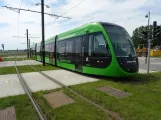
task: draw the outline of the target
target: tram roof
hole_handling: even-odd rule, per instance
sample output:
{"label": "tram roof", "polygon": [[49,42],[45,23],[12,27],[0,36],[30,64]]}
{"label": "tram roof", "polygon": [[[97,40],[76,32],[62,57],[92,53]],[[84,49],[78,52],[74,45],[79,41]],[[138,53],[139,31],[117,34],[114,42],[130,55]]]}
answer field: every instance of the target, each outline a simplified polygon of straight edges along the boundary
{"label": "tram roof", "polygon": [[[96,25],[101,24],[103,26],[107,25],[111,25],[119,27],[122,27],[118,25],[113,23],[107,22],[92,22],[85,24],[81,26],[67,31],[59,34],[57,35],[59,36],[63,37],[61,36],[67,36],[65,35],[75,32],[73,31],[77,31],[83,29],[92,25]],[[55,40],[55,36],[54,36],[50,38],[46,40],[45,39],[45,43],[48,43],[56,41]],[[37,44],[40,45],[40,43]]]}
{"label": "tram roof", "polygon": [[119,27],[123,27],[121,26],[113,23],[107,22],[99,22],[100,24],[104,26],[107,25],[111,25]]}

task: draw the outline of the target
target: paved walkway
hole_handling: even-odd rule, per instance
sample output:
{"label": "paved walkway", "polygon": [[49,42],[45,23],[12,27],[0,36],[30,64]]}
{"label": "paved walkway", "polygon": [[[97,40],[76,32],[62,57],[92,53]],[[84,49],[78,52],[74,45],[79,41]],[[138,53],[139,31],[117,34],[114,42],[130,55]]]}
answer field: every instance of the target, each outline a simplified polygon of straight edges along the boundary
{"label": "paved walkway", "polygon": [[[143,69],[139,69],[139,73],[147,73],[147,70]],[[154,72],[158,72],[156,71],[149,71],[150,73]]]}
{"label": "paved walkway", "polygon": [[[22,55],[24,56],[16,56],[16,58],[25,58],[27,56]],[[15,58],[15,56],[8,56],[6,57],[2,57],[5,58]]]}
{"label": "paved walkway", "polygon": [[[150,70],[151,72],[156,71],[161,71],[161,58],[157,58],[151,57],[150,60]],[[149,64],[145,64],[145,57],[139,57],[139,66],[141,70],[147,71],[148,65]]]}
{"label": "paved walkway", "polygon": [[6,75],[0,75],[0,98],[10,96],[22,94],[24,94],[24,91],[16,74],[10,74]]}
{"label": "paved walkway", "polygon": [[[17,66],[21,66],[26,65],[26,63],[30,64],[31,65],[39,65],[43,63],[33,60],[25,60],[23,61],[16,61],[17,65]],[[0,67],[5,67],[14,66],[14,61],[3,61],[5,62],[0,62]]]}
{"label": "paved walkway", "polygon": [[[65,84],[66,85],[72,85],[84,83],[91,82],[99,80],[97,79],[80,75],[69,71],[63,70],[52,70],[50,71],[44,71],[44,73],[45,73],[59,81]],[[24,90],[23,90],[21,85],[18,79],[16,74],[11,74],[7,75],[0,75],[0,98],[4,97],[17,95],[22,94],[24,94]],[[32,91],[35,92],[42,90],[49,90],[58,88],[61,86],[59,86],[53,82],[49,80],[40,74],[36,72],[31,72],[29,73],[23,73],[22,75],[26,81]]]}
{"label": "paved walkway", "polygon": [[[84,76],[80,75],[79,74],[64,70],[52,70],[50,71],[44,71],[44,73],[45,73],[59,81],[68,86],[69,85],[73,85],[90,82],[96,81],[99,79]],[[20,83],[19,79],[18,79],[16,74],[10,74],[6,75],[0,75],[0,98],[4,97],[17,95],[22,94],[24,94],[24,92]],[[29,73],[23,73],[22,75],[26,81],[32,91],[35,92],[42,90],[49,90],[59,88],[60,86],[49,80],[40,74],[36,72],[31,72]],[[23,61],[17,61],[17,65],[21,65],[32,64],[32,65],[37,64],[41,64],[40,62],[32,60],[25,60],[25,62]],[[0,67],[10,66],[14,66],[14,61],[8,61],[6,62],[2,62],[0,63]],[[147,70],[145,69],[139,69],[139,73],[147,73]],[[154,71],[149,71],[152,72],[156,72]]]}

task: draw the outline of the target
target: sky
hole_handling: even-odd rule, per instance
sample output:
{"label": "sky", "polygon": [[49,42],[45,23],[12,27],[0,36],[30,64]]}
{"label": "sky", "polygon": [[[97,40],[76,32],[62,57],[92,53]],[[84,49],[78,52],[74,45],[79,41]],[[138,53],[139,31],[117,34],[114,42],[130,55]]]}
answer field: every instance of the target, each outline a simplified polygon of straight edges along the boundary
{"label": "sky", "polygon": [[[45,39],[49,38],[55,35],[80,26],[87,23],[92,22],[96,22],[100,21],[105,22],[111,22],[119,25],[124,27],[128,32],[131,36],[136,27],[143,26],[147,25],[148,19],[144,17],[150,10],[151,14],[150,19],[150,24],[153,24],[153,21],[157,21],[161,25],[161,0],[44,0],[45,5],[51,6],[49,8],[45,7],[45,12],[48,13],[70,17],[71,19],[60,18],[55,20],[55,17],[45,15]],[[40,37],[40,38],[30,38],[31,44],[41,41],[41,18],[41,14],[23,11],[20,11],[20,13],[8,9],[3,7],[0,7],[0,44],[4,44],[5,50],[20,49],[26,49],[26,38],[17,38],[12,36],[19,36],[26,37],[25,33],[27,28],[29,32],[29,37]],[[27,9],[38,11],[41,11],[41,6],[34,5],[41,2],[41,0],[0,0],[0,6],[7,6],[11,7]],[[0,49],[2,49],[1,47],[0,45]]]}

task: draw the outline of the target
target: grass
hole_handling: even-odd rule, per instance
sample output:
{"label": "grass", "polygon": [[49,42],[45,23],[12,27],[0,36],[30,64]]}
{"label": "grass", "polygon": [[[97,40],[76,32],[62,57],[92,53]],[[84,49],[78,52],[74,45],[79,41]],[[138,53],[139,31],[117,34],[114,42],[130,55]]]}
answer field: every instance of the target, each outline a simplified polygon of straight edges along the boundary
{"label": "grass", "polygon": [[[10,66],[12,67],[0,67],[0,75],[9,74],[16,74],[16,71],[14,66]],[[60,68],[56,67],[55,67],[51,65],[41,66],[43,65],[32,65],[36,68],[37,68],[42,71],[52,70],[56,70]],[[18,70],[22,73],[31,72],[35,72],[35,70],[29,66],[27,65],[25,66],[17,66]]]}
{"label": "grass", "polygon": [[[126,120],[157,120],[161,119],[161,103],[160,105],[161,97],[161,80],[156,80],[150,79],[148,75],[144,74],[138,74],[135,78],[139,79],[130,81],[117,79],[113,80],[112,78],[105,78],[100,80],[100,81],[71,86],[70,87],[77,92],[91,100],[109,110],[122,118]],[[79,118],[79,120],[99,120],[109,119],[109,116],[106,116],[101,112],[92,106],[90,106],[85,102],[64,89],[57,89],[65,93],[69,96],[76,100],[76,103],[58,108],[54,110],[51,107],[43,97],[43,95],[54,91],[49,91],[39,92],[35,94],[35,96],[42,108],[45,113],[48,117],[50,119],[63,120],[65,119],[70,120],[74,120]],[[118,99],[96,89],[103,86],[110,86],[132,94],[131,96],[122,99]]]}
{"label": "grass", "polygon": [[[149,75],[143,74],[139,74],[134,77],[140,80],[131,80],[124,78],[124,80],[117,79],[113,80],[112,78],[103,78],[99,81],[81,84],[79,85],[70,86],[71,88],[79,93],[84,96],[98,104],[122,117],[123,119],[128,120],[161,120],[161,106],[160,102],[161,100],[161,80],[154,80],[150,78],[154,73]],[[65,89],[58,89],[54,90],[46,91],[41,91],[33,94],[38,102],[42,109],[45,114],[49,120],[78,120],[76,119],[83,120],[99,120],[114,119],[107,115],[106,115],[101,111],[90,105]],[[0,99],[0,109],[15,105],[16,108],[17,116],[17,120],[25,118],[26,120],[37,119],[33,109],[28,101],[27,96],[18,96],[14,97],[11,97],[3,99]],[[75,103],[64,106],[54,109],[47,103],[43,96],[44,95],[54,91],[61,91],[65,93],[76,101]],[[122,99],[118,99],[96,89],[103,86],[109,86],[131,93],[132,95],[128,97]],[[43,67],[37,66],[37,68],[44,69]],[[29,111],[30,115],[31,116],[27,116]]]}
{"label": "grass", "polygon": [[[16,61],[28,60],[32,60],[32,58],[16,58]],[[15,58],[3,58],[3,61],[15,61]]]}
{"label": "grass", "polygon": [[36,113],[34,108],[33,108],[31,103],[29,99],[26,95],[20,95],[18,96],[3,98],[0,99],[0,109],[4,109],[8,107],[14,106],[15,107],[16,115],[16,119],[19,120],[39,120],[37,113]]}
{"label": "grass", "polygon": [[[161,119],[161,103],[160,105],[161,97],[161,80],[157,80],[149,79],[147,75],[143,74],[139,74],[139,75],[135,77],[140,79],[137,81],[131,80],[133,81],[121,80],[112,80],[111,78],[101,79],[102,80],[96,82],[88,83],[77,85],[72,86],[71,88],[86,97],[103,106],[107,109],[121,116],[123,119],[128,120],[143,120],[141,119],[148,120],[157,120]],[[118,99],[96,89],[103,86],[109,86],[131,93],[133,95],[122,99]],[[57,110],[63,113],[66,112],[64,108]],[[54,112],[51,114],[56,114],[57,112],[52,111]],[[40,93],[40,97],[41,95],[43,93]]]}
{"label": "grass", "polygon": [[34,67],[42,71],[52,70],[56,70],[61,69],[57,67],[52,65],[46,64],[46,66],[40,65],[34,65]]}
{"label": "grass", "polygon": [[159,78],[161,79],[161,71],[157,72],[153,72],[148,75],[149,74],[141,74],[137,76],[140,77],[143,79],[144,77],[149,78],[147,77],[152,78],[154,77],[155,78],[156,76],[156,79]]}
{"label": "grass", "polygon": [[[114,119],[108,115],[105,114],[94,107],[79,99],[80,98],[76,96],[64,89],[57,89],[57,90],[43,91],[38,92],[33,94],[36,99],[42,110],[45,114],[48,120],[88,120],[109,120]],[[3,98],[0,99],[0,109],[4,109],[11,106],[14,106],[16,110],[16,114],[17,120],[38,120],[38,116],[31,104],[30,101],[26,95],[20,95],[18,96]],[[71,104],[66,105],[55,109],[52,108],[44,98],[43,95],[47,94],[48,93],[53,92],[59,90],[65,93],[69,96],[73,98],[76,102]]]}
{"label": "grass", "polygon": [[150,76],[153,77],[160,77],[161,79],[161,72],[153,72],[155,73],[151,73]]}
{"label": "grass", "polygon": [[42,91],[34,94],[34,95],[36,99],[40,105],[42,109],[45,113],[45,114],[49,120],[81,120],[104,120],[111,119],[109,115],[105,115],[102,111],[100,111],[94,107],[89,105],[89,104],[80,99],[76,96],[72,94],[66,90],[64,89],[60,89],[62,90],[60,91],[65,93],[76,101],[75,103],[70,104],[60,107],[53,109],[44,98],[43,95],[57,90],[47,91]]}
{"label": "grass", "polygon": [[[156,73],[152,73],[149,75],[143,74],[139,74],[135,77],[140,80],[136,80],[127,81],[125,77],[124,80],[114,80],[111,78],[101,78],[101,80],[96,82],[87,83],[78,85],[69,86],[74,90],[98,104],[122,117],[123,119],[128,120],[161,120],[161,103],[160,105],[161,98],[161,80],[155,80],[149,77],[155,76],[156,77],[161,77],[161,72]],[[85,102],[64,89],[57,89],[65,93],[76,101],[75,103],[54,109],[51,107],[43,97],[43,95],[57,90],[47,91],[42,91],[33,94],[48,118],[50,120],[54,119],[59,120],[77,120],[75,119],[84,120],[105,120],[109,118],[109,117],[94,107],[89,105]],[[0,99],[0,109],[15,105],[16,109],[17,117],[18,120],[23,119],[28,120],[37,119],[37,115],[34,112],[34,110],[30,104],[26,96],[18,96],[14,97],[11,97]],[[96,89],[103,86],[109,86],[128,92],[133,95],[122,99],[118,99]],[[5,67],[0,69],[0,74],[7,74],[16,73],[15,68],[13,67]],[[35,65],[33,66],[41,70],[54,70],[59,68],[49,65],[44,66],[40,65]],[[36,72],[28,66],[18,66],[18,69],[22,72]],[[30,112],[30,115],[26,114]]]}

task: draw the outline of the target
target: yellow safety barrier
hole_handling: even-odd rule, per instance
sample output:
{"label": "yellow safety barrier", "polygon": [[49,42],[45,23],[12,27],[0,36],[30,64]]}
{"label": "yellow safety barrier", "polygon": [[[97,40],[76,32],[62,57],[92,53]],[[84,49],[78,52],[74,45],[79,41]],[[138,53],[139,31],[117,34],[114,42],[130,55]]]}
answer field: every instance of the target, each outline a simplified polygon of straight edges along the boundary
{"label": "yellow safety barrier", "polygon": [[[144,47],[142,49],[138,48],[136,49],[137,55],[137,56],[141,57],[142,56],[146,56],[147,53],[148,55],[148,49]],[[161,56],[161,50],[153,49],[151,49],[150,52],[150,56],[153,57],[157,57]]]}
{"label": "yellow safety barrier", "polygon": [[150,52],[150,56],[155,57],[161,56],[161,50],[151,50]]}
{"label": "yellow safety barrier", "polygon": [[136,49],[137,56],[139,56],[139,58],[142,54],[141,49],[136,48],[138,49]]}
{"label": "yellow safety barrier", "polygon": [[141,57],[142,56],[146,56],[148,49],[147,48],[143,48],[141,49],[137,48],[136,50],[137,54],[137,56]]}

